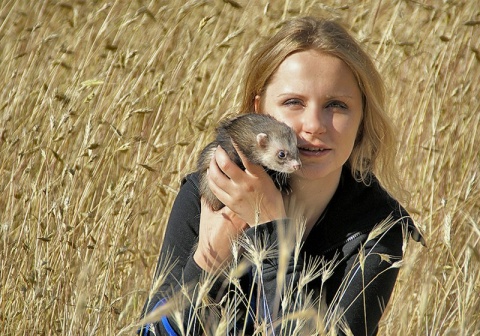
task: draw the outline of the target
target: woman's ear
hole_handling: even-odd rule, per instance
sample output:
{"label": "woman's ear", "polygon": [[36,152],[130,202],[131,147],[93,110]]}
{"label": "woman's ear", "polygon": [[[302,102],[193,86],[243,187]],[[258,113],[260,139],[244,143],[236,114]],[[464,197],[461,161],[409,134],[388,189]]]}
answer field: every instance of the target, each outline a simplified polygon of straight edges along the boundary
{"label": "woman's ear", "polygon": [[255,113],[261,113],[261,99],[260,95],[256,95],[255,97],[254,104]]}

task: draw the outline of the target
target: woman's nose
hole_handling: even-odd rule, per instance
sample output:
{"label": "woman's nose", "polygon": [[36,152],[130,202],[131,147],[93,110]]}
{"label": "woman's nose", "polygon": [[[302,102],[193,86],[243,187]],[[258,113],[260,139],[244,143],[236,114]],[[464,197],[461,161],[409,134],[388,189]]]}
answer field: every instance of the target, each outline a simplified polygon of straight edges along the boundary
{"label": "woman's nose", "polygon": [[320,107],[313,106],[309,106],[304,110],[302,124],[304,132],[311,134],[320,134],[326,132],[326,122],[325,117]]}

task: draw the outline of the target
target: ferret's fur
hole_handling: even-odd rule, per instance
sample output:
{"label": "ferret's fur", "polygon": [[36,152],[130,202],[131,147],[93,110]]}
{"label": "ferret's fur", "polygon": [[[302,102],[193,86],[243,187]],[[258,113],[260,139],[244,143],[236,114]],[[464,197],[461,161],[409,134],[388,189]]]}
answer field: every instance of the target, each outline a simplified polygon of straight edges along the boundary
{"label": "ferret's fur", "polygon": [[219,144],[227,152],[229,156],[240,168],[245,169],[240,158],[233,145],[232,140],[248,160],[255,164],[262,165],[267,171],[280,191],[288,193],[290,189],[287,175],[299,169],[301,165],[298,154],[297,141],[295,133],[290,127],[268,115],[249,113],[221,122],[217,130],[216,139],[204,148],[199,157],[197,167],[200,174],[200,193],[213,210],[219,210],[224,206],[211,191],[208,185],[206,173],[215,150]]}

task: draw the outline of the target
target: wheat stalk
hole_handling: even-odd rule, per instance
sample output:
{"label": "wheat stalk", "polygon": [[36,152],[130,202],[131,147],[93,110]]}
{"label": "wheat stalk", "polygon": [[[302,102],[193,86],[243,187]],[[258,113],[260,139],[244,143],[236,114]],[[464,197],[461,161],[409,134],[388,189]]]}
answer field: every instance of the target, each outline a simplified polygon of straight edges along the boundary
{"label": "wheat stalk", "polygon": [[[281,19],[301,14],[329,16],[343,21],[371,53],[388,84],[389,107],[398,130],[398,160],[407,189],[412,193],[407,207],[427,238],[428,249],[409,243],[395,290],[380,326],[381,335],[444,334],[479,335],[480,265],[479,248],[480,192],[479,183],[480,111],[478,79],[480,75],[479,8],[477,1],[444,1],[346,2],[339,6],[337,1],[252,1],[88,2],[64,2],[12,0],[0,3],[0,216],[1,285],[0,290],[0,331],[3,335],[68,333],[73,335],[128,334],[138,326],[140,311],[150,294],[153,273],[169,211],[183,175],[195,168],[191,157],[209,141],[217,120],[236,110],[240,100],[240,85],[246,60],[259,41],[275,31]],[[304,327],[323,331],[326,325],[319,304],[297,296],[297,313],[285,318],[302,322]],[[221,333],[232,325],[238,302],[249,302],[242,296],[227,304],[228,317],[208,320],[204,330]],[[320,275],[313,266],[304,276],[304,281]],[[201,317],[205,308],[203,300],[197,312]],[[180,293],[188,304],[189,290]],[[258,324],[257,335],[269,326]],[[178,306],[173,318],[181,320]]]}

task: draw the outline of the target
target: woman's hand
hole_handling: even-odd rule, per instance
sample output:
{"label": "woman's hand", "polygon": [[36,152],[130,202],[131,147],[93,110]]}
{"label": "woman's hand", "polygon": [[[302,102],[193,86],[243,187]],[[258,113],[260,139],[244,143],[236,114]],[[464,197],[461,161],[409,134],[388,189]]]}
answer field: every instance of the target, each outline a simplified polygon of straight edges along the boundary
{"label": "woman's hand", "polygon": [[248,226],[244,221],[228,208],[224,207],[218,211],[213,211],[202,199],[201,204],[200,226],[199,233],[199,241],[194,256],[195,262],[203,269],[210,272],[218,271],[221,267],[226,265],[232,258],[232,253],[231,249],[232,241],[238,237]]}
{"label": "woman's hand", "polygon": [[246,167],[245,171],[240,168],[231,160],[226,152],[219,146],[216,150],[209,167],[208,178],[210,188],[217,198],[238,216],[251,226],[286,217],[284,204],[281,192],[277,189],[271,178],[262,166],[254,164],[248,161],[241,152],[237,149],[243,164]]}

